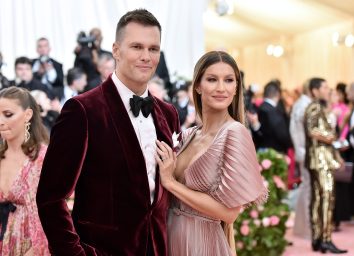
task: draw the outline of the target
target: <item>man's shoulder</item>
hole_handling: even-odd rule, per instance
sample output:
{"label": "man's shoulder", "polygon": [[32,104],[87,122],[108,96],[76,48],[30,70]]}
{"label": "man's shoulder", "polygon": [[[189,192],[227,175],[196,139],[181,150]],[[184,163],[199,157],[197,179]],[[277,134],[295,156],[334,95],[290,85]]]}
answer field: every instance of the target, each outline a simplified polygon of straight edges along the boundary
{"label": "man's shoulder", "polygon": [[56,60],[52,58],[49,59],[53,62],[54,65],[59,66],[60,66],[61,68],[62,64]]}

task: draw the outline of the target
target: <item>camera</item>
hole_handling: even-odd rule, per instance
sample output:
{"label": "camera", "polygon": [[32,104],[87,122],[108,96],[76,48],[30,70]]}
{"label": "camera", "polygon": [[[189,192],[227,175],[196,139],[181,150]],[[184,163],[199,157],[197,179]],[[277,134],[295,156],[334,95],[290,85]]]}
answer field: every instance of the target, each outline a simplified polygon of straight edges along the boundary
{"label": "camera", "polygon": [[77,41],[81,46],[86,46],[93,47],[94,44],[92,43],[96,40],[96,36],[86,35],[86,33],[82,31],[78,34]]}
{"label": "camera", "polygon": [[45,55],[41,55],[43,56],[40,56],[39,60],[41,64],[48,63],[49,61],[49,56]]}

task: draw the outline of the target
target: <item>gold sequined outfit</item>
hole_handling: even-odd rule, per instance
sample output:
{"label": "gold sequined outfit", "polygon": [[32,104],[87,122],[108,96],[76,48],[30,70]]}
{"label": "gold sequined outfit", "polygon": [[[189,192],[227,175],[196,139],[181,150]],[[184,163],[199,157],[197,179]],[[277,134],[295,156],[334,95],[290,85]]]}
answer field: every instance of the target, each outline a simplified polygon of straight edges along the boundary
{"label": "gold sequined outfit", "polygon": [[306,165],[310,173],[311,179],[311,185],[312,195],[310,207],[311,217],[312,240],[320,240],[326,242],[331,240],[332,224],[332,218],[334,203],[334,183],[333,172],[340,167],[339,157],[338,153],[331,144],[327,144],[311,137],[310,135],[314,133],[320,134],[325,137],[334,136],[335,132],[331,125],[324,108],[320,103],[315,101],[308,106],[305,112],[306,149]]}

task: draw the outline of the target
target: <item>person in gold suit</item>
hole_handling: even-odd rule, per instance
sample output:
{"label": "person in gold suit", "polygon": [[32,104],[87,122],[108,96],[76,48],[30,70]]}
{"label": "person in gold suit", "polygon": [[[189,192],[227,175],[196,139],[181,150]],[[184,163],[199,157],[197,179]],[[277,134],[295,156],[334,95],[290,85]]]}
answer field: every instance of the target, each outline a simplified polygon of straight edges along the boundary
{"label": "person in gold suit", "polygon": [[340,167],[341,163],[341,159],[338,153],[332,144],[335,139],[335,132],[330,123],[326,106],[329,96],[329,88],[327,82],[321,78],[311,78],[309,88],[314,100],[305,110],[305,117],[304,121],[306,137],[306,156],[305,163],[310,173],[311,188],[310,218],[312,234],[312,249],[324,253],[328,251],[335,254],[344,253],[348,251],[339,249],[331,242],[332,224],[332,219],[334,203],[334,179],[333,175],[334,171]]}

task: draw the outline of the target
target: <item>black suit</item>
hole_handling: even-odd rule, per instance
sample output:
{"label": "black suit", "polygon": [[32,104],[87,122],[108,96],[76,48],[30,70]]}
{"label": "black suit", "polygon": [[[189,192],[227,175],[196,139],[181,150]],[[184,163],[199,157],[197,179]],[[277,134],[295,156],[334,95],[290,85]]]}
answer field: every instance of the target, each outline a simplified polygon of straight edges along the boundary
{"label": "black suit", "polygon": [[267,102],[263,102],[260,106],[258,110],[258,115],[259,121],[261,125],[260,129],[254,133],[255,141],[258,148],[272,148],[282,153],[286,153],[289,147],[291,147],[291,139],[289,130],[289,126],[286,118],[283,112],[278,108],[273,106]]}
{"label": "black suit", "polygon": [[53,93],[48,89],[46,85],[42,84],[41,82],[36,79],[33,78],[30,82],[25,82],[23,81],[18,84],[16,84],[15,80],[12,80],[10,83],[11,86],[15,86],[29,90],[29,91],[38,90],[45,92],[50,99],[53,99]]}
{"label": "black suit", "polygon": [[[50,84],[54,87],[63,87],[64,77],[63,71],[63,67],[62,64],[51,58],[48,60],[52,63],[55,70],[57,74],[56,80],[52,83]],[[43,75],[39,74],[38,72],[34,72],[34,77],[40,81],[41,81]],[[33,59],[33,64],[40,60],[37,58],[35,59]]]}

